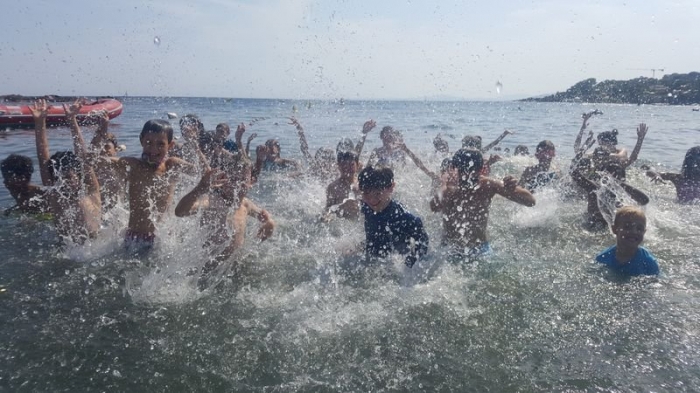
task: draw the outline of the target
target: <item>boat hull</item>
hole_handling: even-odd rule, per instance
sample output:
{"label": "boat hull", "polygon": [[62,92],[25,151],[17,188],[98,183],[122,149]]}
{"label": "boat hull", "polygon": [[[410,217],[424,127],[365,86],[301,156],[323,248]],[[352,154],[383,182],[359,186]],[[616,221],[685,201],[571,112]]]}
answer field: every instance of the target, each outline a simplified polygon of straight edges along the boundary
{"label": "boat hull", "polygon": [[[29,104],[17,104],[15,105],[0,105],[0,128],[13,128],[34,127],[34,121]],[[100,99],[90,103],[84,104],[76,117],[80,124],[93,124],[96,122],[95,113],[101,111],[105,111],[110,119],[112,119],[120,115],[123,110],[123,106],[121,102],[115,99]],[[53,104],[49,106],[46,122],[48,126],[61,126],[66,125],[64,109],[62,104]]]}

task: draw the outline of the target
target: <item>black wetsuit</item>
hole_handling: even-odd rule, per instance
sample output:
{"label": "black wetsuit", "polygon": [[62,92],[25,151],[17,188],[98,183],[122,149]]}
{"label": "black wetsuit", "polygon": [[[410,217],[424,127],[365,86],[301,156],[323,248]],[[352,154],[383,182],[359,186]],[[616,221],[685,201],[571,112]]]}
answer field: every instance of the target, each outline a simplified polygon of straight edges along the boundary
{"label": "black wetsuit", "polygon": [[367,257],[383,257],[394,251],[405,256],[405,264],[411,268],[419,258],[427,253],[429,239],[420,218],[409,213],[399,204],[392,200],[388,206],[377,214],[366,204],[362,202],[362,211],[365,217],[365,232],[366,236],[365,249]]}

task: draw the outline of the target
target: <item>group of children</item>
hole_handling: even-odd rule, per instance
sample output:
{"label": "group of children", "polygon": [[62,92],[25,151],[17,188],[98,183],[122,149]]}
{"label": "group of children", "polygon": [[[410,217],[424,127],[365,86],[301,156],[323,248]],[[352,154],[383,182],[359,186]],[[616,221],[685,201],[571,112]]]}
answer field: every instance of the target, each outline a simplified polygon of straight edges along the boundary
{"label": "group of children", "polygon": [[[125,248],[138,251],[151,249],[158,233],[158,222],[169,212],[181,174],[200,177],[198,183],[176,203],[174,211],[177,217],[198,216],[212,258],[198,273],[204,276],[225,261],[235,262],[243,245],[247,216],[260,220],[258,239],[265,240],[275,232],[275,222],[270,213],[247,198],[247,193],[264,171],[287,171],[292,177],[301,174],[303,167],[299,162],[281,157],[280,143],[272,138],[255,149],[255,161],[249,157],[251,141],[258,135],[252,134],[244,147],[245,124],[238,125],[233,140],[229,139],[231,130],[227,123],[218,124],[215,132],[208,132],[196,116],[188,115],[179,120],[183,143],[176,145],[171,124],[164,120],[148,120],[138,136],[142,149],[141,157],[117,157],[117,138],[108,131],[107,115],[98,116],[99,126],[89,146],[85,142],[76,116],[81,108],[81,100],[64,107],[67,125],[71,128],[73,150],[50,154],[46,128],[47,103],[39,99],[33,107],[38,164],[43,187],[31,184],[33,166],[31,158],[13,154],[2,161],[1,167],[5,185],[16,202],[15,209],[31,214],[50,213],[60,237],[80,244],[99,234],[102,214],[111,209],[121,200],[128,202],[129,218],[124,233]],[[335,149],[322,148],[311,156],[302,125],[292,117],[300,139],[301,152],[308,162],[309,173],[328,181],[323,221],[337,218],[364,221],[365,239],[362,248],[367,258],[384,257],[392,253],[403,254],[406,266],[411,267],[428,253],[429,238],[420,219],[394,200],[394,168],[400,168],[410,159],[433,180],[429,204],[432,211],[441,214],[444,232],[441,243],[460,259],[471,259],[492,254],[487,234],[490,205],[496,194],[524,206],[534,206],[536,190],[563,176],[551,167],[556,147],[547,139],[537,145],[534,156],[539,163],[525,169],[519,179],[509,175],[500,180],[489,177],[490,167],[501,159],[499,155],[484,156],[512,131],[506,131],[483,149],[480,136],[466,136],[461,148],[451,155],[447,142],[438,135],[434,141],[436,153],[445,157],[438,172],[430,171],[406,145],[399,131],[387,125],[380,132],[382,146],[372,151],[365,166],[360,159],[366,136],[377,126],[373,120],[365,122],[358,144],[344,138]],[[625,171],[637,158],[647,131],[645,123],[637,127],[638,141],[631,154],[617,147],[617,130],[600,133],[596,139],[591,131],[586,141],[582,141],[589,119],[600,111],[583,114],[583,124],[575,141],[570,173],[574,191],[588,200],[586,228],[590,230],[608,229],[598,204],[601,186],[607,179],[615,179],[632,200],[642,206],[650,200],[643,192],[625,183]],[[634,206],[618,207],[611,227],[618,243],[599,255],[597,260],[626,275],[658,274],[659,268],[653,256],[641,246],[646,226],[645,212]],[[679,202],[684,203],[700,200],[700,146],[688,150],[680,174],[647,172],[655,181],[670,181],[676,186]],[[597,141],[598,145],[591,155],[587,152]],[[527,154],[527,149],[519,149],[518,154]]]}

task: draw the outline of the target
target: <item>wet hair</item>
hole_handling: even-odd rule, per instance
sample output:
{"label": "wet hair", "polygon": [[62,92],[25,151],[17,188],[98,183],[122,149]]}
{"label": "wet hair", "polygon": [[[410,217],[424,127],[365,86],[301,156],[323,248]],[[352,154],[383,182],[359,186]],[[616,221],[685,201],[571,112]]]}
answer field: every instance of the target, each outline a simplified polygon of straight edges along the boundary
{"label": "wet hair", "polygon": [[69,171],[74,171],[82,178],[82,164],[77,155],[70,151],[60,151],[52,155],[48,163],[48,174],[52,181],[57,181],[60,175]]}
{"label": "wet hair", "polygon": [[32,160],[30,157],[16,154],[12,154],[0,162],[0,169],[4,178],[15,177],[26,177],[28,180],[32,176],[34,169]]}
{"label": "wet hair", "polygon": [[112,143],[115,149],[116,150],[117,150],[119,145],[116,136],[112,133],[111,132],[106,134],[106,138],[103,145],[105,145],[108,143]]}
{"label": "wet hair", "polygon": [[271,148],[274,146],[280,147],[280,144],[278,140],[276,139],[269,139],[264,142],[266,147]]}
{"label": "wet hair", "polygon": [[449,146],[447,142],[439,135],[437,135],[433,140],[433,144],[436,150],[439,151],[449,151]]}
{"label": "wet hair", "polygon": [[353,151],[338,151],[336,154],[336,159],[338,163],[346,161],[355,161],[355,162],[359,161],[359,156]]}
{"label": "wet hair", "polygon": [[460,175],[465,174],[480,172],[484,164],[482,153],[478,150],[474,149],[468,149],[462,148],[457,151],[452,158],[451,164],[459,171]]}
{"label": "wet hair", "polygon": [[395,131],[393,127],[391,126],[384,126],[380,132],[380,139],[384,139],[387,137],[391,136]]}
{"label": "wet hair", "polygon": [[358,178],[359,187],[361,191],[382,190],[390,188],[393,184],[394,176],[392,169],[388,167],[379,167],[367,166],[359,173]]}
{"label": "wet hair", "polygon": [[342,138],[337,145],[336,149],[336,153],[344,152],[355,151],[355,146],[353,142],[350,138]]}
{"label": "wet hair", "polygon": [[197,115],[191,114],[187,114],[180,119],[179,124],[181,129],[186,126],[193,125],[197,126],[197,131],[201,133],[205,131],[203,123],[201,121]]}
{"label": "wet hair", "polygon": [[617,140],[618,131],[617,129],[613,129],[614,130],[599,133],[597,137],[598,143],[605,142],[613,145],[617,145],[618,141]]}
{"label": "wet hair", "polygon": [[462,140],[462,148],[466,148],[467,149],[471,148],[474,149],[481,150],[482,146],[482,139],[480,136],[466,135]]}
{"label": "wet hair", "polygon": [[216,132],[226,132],[227,134],[230,133],[230,126],[226,123],[219,123],[216,127]]}
{"label": "wet hair", "polygon": [[640,218],[644,220],[646,227],[646,217],[644,211],[638,207],[634,206],[624,206],[617,210],[614,219],[613,223],[613,227],[618,225],[620,221],[627,219]]}
{"label": "wet hair", "polygon": [[549,140],[543,140],[537,145],[536,149],[536,153],[549,150],[554,151],[555,151],[555,147],[553,143]]}
{"label": "wet hair", "polygon": [[697,172],[696,173],[700,172],[700,146],[696,146],[691,148],[686,152],[684,160],[682,166],[681,171],[681,175],[685,178],[691,177],[693,171]]}
{"label": "wet hair", "polygon": [[168,143],[172,142],[173,138],[173,129],[170,123],[167,121],[159,119],[152,119],[145,123],[139,137],[141,139],[147,134],[153,133],[154,134],[161,133],[165,133],[167,137]]}
{"label": "wet hair", "polygon": [[450,157],[443,159],[440,165],[440,171],[444,173],[445,172],[452,166],[452,158],[448,158]]}
{"label": "wet hair", "polygon": [[518,145],[515,147],[514,154],[517,155],[529,155],[529,150],[527,146],[523,145]]}

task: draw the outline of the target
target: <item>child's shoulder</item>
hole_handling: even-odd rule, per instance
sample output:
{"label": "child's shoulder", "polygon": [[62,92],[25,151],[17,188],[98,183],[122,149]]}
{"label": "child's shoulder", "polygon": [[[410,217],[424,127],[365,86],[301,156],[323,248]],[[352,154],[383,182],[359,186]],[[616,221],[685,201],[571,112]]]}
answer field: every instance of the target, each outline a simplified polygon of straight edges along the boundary
{"label": "child's shoulder", "polygon": [[602,263],[608,264],[614,262],[615,262],[616,245],[613,245],[598,254],[595,258],[597,262]]}

